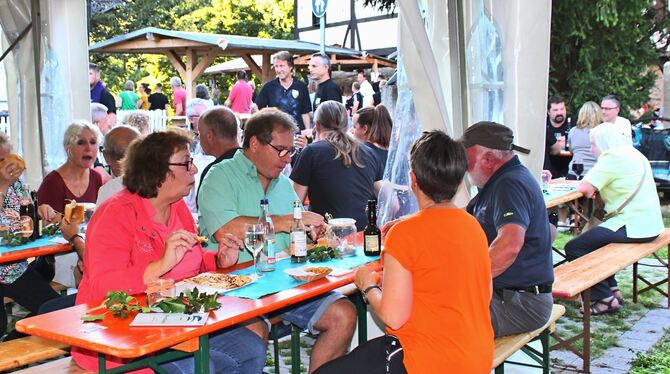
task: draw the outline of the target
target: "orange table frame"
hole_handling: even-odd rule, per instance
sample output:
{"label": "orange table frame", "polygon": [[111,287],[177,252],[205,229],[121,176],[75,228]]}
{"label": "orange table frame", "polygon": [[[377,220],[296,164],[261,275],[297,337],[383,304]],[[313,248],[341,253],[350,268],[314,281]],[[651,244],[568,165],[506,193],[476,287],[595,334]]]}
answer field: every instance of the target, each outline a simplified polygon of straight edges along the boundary
{"label": "orange table frame", "polygon": [[53,243],[55,244],[26,249],[6,252],[0,253],[0,264],[22,260],[33,257],[68,252],[72,250],[72,246],[69,244],[65,244]]}
{"label": "orange table frame", "polygon": [[[88,303],[21,320],[16,323],[16,329],[21,332],[91,350],[99,353],[99,369],[101,373],[122,372],[130,367],[105,369],[105,354],[123,358],[139,358],[185,342],[193,347],[197,338],[197,349],[194,353],[197,373],[207,373],[209,369],[208,360],[208,334],[236,325],[258,316],[278,310],[321,295],[353,282],[354,272],[338,277],[328,277],[254,300],[227,296],[220,296],[218,300],[223,306],[217,310],[212,311],[206,324],[198,327],[130,327],[133,316],[122,320],[107,314],[101,323],[106,328],[90,333],[80,331],[85,323],[79,319],[89,311],[98,307],[100,303]],[[367,340],[366,333],[361,334],[367,327],[365,314],[366,308],[362,300],[356,303],[359,314],[359,341]],[[379,260],[365,265],[377,270],[381,267]]]}

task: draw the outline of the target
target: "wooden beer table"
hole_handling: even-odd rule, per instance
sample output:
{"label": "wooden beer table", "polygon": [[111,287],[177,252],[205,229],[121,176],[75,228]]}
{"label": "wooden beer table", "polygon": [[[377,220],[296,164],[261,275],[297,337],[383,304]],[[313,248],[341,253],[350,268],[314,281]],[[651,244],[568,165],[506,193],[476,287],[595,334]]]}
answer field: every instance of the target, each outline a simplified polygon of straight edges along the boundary
{"label": "wooden beer table", "polygon": [[[258,299],[247,299],[221,295],[218,299],[222,306],[217,310],[211,311],[207,322],[204,326],[192,327],[130,327],[134,314],[125,319],[119,319],[108,313],[101,322],[83,322],[80,318],[90,310],[98,308],[93,314],[100,313],[99,302],[83,304],[57,311],[21,320],[16,323],[16,329],[23,333],[37,336],[98,352],[99,373],[116,373],[146,367],[156,368],[158,364],[191,355],[195,358],[196,373],[209,373],[209,334],[230,327],[248,320],[319,296],[353,282],[355,272],[350,272],[338,277],[330,276]],[[358,294],[355,302],[359,317],[359,341],[366,341],[366,307]],[[122,358],[138,359],[121,367],[106,369],[106,354]],[[375,269],[380,268],[380,260],[362,266],[370,266]],[[105,327],[91,332],[86,326],[99,325]],[[235,270],[241,267],[248,267],[248,262],[227,270]],[[138,298],[143,304],[146,298],[141,294]],[[169,347],[173,350],[163,351]]]}
{"label": "wooden beer table", "polygon": [[[567,205],[576,216],[575,224],[578,230],[589,220],[587,209],[588,203],[582,192],[576,191],[580,181],[572,180],[551,180],[547,193],[543,189],[543,195],[545,198],[545,204],[548,210],[563,204]],[[567,262],[565,253],[552,246],[553,251],[564,259],[554,264],[555,267]]]}
{"label": "wooden beer table", "polygon": [[[72,246],[68,243],[64,244],[54,242],[50,242],[40,239],[38,241],[15,247],[4,246],[0,246],[0,264],[23,260],[33,257],[68,252],[72,250]],[[30,244],[35,244],[35,246],[30,247]]]}

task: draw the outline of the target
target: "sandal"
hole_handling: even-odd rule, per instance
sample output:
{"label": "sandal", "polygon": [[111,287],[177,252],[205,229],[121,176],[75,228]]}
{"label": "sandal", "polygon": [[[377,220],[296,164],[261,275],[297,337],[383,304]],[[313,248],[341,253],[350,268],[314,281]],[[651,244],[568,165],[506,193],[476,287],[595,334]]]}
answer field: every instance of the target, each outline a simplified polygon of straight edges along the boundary
{"label": "sandal", "polygon": [[[618,300],[614,297],[611,297],[608,302],[607,299],[598,300],[591,304],[590,308],[590,312],[592,316],[611,313],[615,313],[619,311],[622,307],[618,304]],[[599,304],[606,306],[607,308],[601,310],[596,306]],[[613,305],[615,302],[615,300],[617,305]]]}
{"label": "sandal", "polygon": [[612,287],[611,290],[613,294],[613,295],[617,300],[620,306],[623,306],[624,302],[623,298],[622,293],[618,287]]}

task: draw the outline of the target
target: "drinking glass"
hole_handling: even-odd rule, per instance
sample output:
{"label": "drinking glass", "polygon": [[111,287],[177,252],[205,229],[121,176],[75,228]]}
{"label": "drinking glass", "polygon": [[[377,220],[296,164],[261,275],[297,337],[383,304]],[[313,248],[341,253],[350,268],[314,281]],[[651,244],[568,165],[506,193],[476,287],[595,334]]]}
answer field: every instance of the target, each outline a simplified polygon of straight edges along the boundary
{"label": "drinking glass", "polygon": [[254,263],[254,272],[256,277],[262,276],[260,270],[257,265],[257,260],[262,248],[263,248],[265,236],[264,225],[259,223],[252,224],[245,224],[245,235],[244,244],[246,248],[252,255]]}

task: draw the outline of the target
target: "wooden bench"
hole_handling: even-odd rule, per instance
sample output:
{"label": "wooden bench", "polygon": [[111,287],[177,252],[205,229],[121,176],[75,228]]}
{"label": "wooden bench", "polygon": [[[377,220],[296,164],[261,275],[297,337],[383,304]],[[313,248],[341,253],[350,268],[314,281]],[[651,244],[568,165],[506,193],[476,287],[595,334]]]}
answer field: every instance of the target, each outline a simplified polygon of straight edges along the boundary
{"label": "wooden bench", "polygon": [[31,367],[14,372],[13,374],[41,374],[45,373],[64,374],[84,374],[93,373],[95,372],[83,369],[76,364],[72,358],[68,356],[60,359],[36,366]]}
{"label": "wooden bench", "polygon": [[65,355],[67,355],[69,346],[65,344],[32,336],[29,336],[0,343],[0,371],[11,369],[37,362]]}
{"label": "wooden bench", "polygon": [[[519,364],[524,366],[541,367],[544,373],[549,374],[550,363],[549,352],[550,354],[549,337],[554,330],[556,321],[565,314],[565,307],[561,305],[554,305],[548,322],[540,328],[530,332],[515,335],[500,337],[495,339],[494,348],[495,346],[493,365],[496,374],[504,373],[504,363]],[[541,366],[538,366],[522,363],[507,361],[508,358],[520,349]],[[542,346],[542,353],[527,344],[540,339]]]}
{"label": "wooden bench", "polygon": [[[666,228],[654,241],[647,243],[616,243],[610,244],[575,260],[554,269],[555,277],[552,293],[555,299],[578,300],[580,295],[584,306],[583,323],[583,329],[581,333],[567,339],[560,338],[557,334],[552,334],[558,342],[552,349],[565,347],[583,359],[583,372],[590,372],[590,307],[591,302],[590,287],[604,280],[629,266],[633,264],[633,302],[637,302],[637,298],[640,293],[651,290],[655,290],[667,297],[669,293],[659,288],[662,284],[667,283],[670,272],[670,264],[656,256],[666,269],[666,276],[663,280],[653,283],[648,281],[638,273],[638,261],[653,254],[663,247],[668,247],[670,240],[670,229]],[[583,349],[579,351],[573,347],[573,343],[579,339],[583,339]],[[637,280],[644,282],[648,286],[638,290]],[[670,299],[667,306],[670,307]],[[668,286],[670,292],[670,282]]]}

